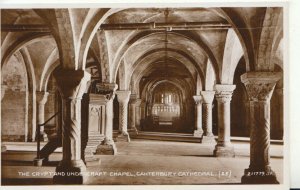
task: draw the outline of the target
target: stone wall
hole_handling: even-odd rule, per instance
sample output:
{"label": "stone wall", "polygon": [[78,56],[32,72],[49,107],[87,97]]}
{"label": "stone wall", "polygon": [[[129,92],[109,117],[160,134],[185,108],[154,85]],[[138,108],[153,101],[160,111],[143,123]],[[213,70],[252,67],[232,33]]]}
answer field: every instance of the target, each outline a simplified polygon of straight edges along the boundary
{"label": "stone wall", "polygon": [[2,84],[6,87],[3,98],[1,104],[1,123],[2,141],[25,141],[25,134],[27,129],[28,111],[26,99],[27,87],[26,82],[27,84],[27,79],[26,70],[23,64],[13,55],[10,60],[2,68]]}

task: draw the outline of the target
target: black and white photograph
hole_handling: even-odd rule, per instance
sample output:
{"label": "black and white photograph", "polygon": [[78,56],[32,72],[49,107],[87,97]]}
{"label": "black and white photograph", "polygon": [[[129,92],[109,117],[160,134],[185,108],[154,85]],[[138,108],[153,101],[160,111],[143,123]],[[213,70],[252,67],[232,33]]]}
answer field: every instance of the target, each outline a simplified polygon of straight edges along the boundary
{"label": "black and white photograph", "polygon": [[273,189],[283,187],[290,180],[287,176],[289,143],[287,121],[287,52],[287,4],[232,4],[227,5],[171,4],[161,6],[153,4],[119,6],[110,4],[98,6],[69,7],[63,6],[1,8],[1,186],[33,186],[54,187],[58,185],[68,185],[99,188],[103,185],[114,186],[118,185],[135,186],[171,185],[183,188],[188,184],[200,189],[202,185],[219,185],[219,189],[227,186],[272,185]]}

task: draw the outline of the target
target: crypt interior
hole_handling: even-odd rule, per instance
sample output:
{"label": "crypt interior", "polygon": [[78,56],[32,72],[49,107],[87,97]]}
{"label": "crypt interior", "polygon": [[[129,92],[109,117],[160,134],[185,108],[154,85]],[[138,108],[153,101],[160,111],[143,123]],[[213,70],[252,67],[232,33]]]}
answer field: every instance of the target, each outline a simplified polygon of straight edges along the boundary
{"label": "crypt interior", "polygon": [[[2,185],[79,184],[124,184],[128,185],[151,184],[271,184],[283,183],[283,147],[284,143],[283,64],[284,45],[283,30],[283,7],[190,7],[166,8],[102,8],[38,9],[1,9],[1,149]],[[70,176],[58,175],[64,172],[87,172],[85,171],[132,172],[178,172],[173,176],[138,176],[114,175],[92,176],[78,175]],[[178,175],[182,171],[189,172],[205,171],[217,173],[224,172],[224,176],[190,176]],[[19,171],[54,171],[56,175],[20,175]]]}

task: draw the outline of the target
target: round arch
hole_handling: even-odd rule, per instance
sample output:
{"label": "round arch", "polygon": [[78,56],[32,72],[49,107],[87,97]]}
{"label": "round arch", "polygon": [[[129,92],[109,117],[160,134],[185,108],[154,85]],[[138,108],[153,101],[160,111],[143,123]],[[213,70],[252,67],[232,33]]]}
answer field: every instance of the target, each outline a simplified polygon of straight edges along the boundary
{"label": "round arch", "polygon": [[[160,34],[163,32],[161,31],[145,31],[135,34],[136,32],[130,36],[125,40],[124,41],[118,50],[117,55],[114,60],[113,63],[113,71],[116,71],[120,64],[122,58],[126,53],[128,51],[132,44],[136,43],[138,40],[146,38],[153,35]],[[176,35],[180,37],[183,37],[195,43],[202,49],[203,49],[206,55],[211,61],[213,65],[214,71],[216,72],[216,76],[218,76],[218,80],[219,82],[219,77],[218,64],[213,52],[212,51],[204,41],[201,37],[191,32],[183,31],[185,32],[180,31],[176,31],[176,32],[173,31],[169,33],[172,34]],[[116,72],[115,72],[113,76],[114,76],[114,81],[116,78]]]}
{"label": "round arch", "polygon": [[4,65],[11,56],[12,55],[19,50],[28,45],[39,41],[44,39],[48,39],[52,37],[50,33],[42,33],[32,34],[33,33],[22,36],[21,38],[16,41],[5,50],[2,55],[3,55],[1,61],[1,67]]}

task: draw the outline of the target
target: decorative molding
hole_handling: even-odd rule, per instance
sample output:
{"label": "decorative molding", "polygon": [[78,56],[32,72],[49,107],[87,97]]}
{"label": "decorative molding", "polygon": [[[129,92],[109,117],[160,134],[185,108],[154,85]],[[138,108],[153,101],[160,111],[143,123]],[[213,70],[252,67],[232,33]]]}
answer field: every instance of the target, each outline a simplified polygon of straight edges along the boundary
{"label": "decorative molding", "polygon": [[100,83],[96,84],[96,94],[106,95],[105,96],[108,101],[109,100],[114,98],[115,92],[118,87],[118,85],[114,83]]}
{"label": "decorative molding", "polygon": [[91,115],[100,116],[101,110],[101,105],[89,104],[89,107]]}
{"label": "decorative molding", "polygon": [[136,104],[137,102],[137,94],[130,94],[130,96],[129,103],[132,104]]}
{"label": "decorative molding", "polygon": [[125,91],[116,91],[117,97],[118,102],[121,103],[128,103],[130,97],[131,91],[127,91],[123,90]]}
{"label": "decorative molding", "polygon": [[248,96],[250,101],[268,101],[270,100],[274,90],[276,83],[281,77],[281,73],[275,72],[249,72],[247,73],[246,73],[241,76],[241,80],[244,84],[246,88]]}
{"label": "decorative molding", "polygon": [[203,103],[202,102],[202,96],[198,95],[197,95],[193,96],[193,98],[194,100],[196,105]]}
{"label": "decorative molding", "polygon": [[215,86],[216,94],[216,98],[218,102],[222,103],[226,103],[231,101],[232,95],[233,92],[236,87],[236,85],[228,85],[220,84],[216,84]]}
{"label": "decorative molding", "polygon": [[54,72],[54,77],[56,78],[58,89],[64,99],[81,99],[86,89],[87,83],[90,80],[91,76],[88,72],[81,70],[80,70],[61,69]]}
{"label": "decorative molding", "polygon": [[140,107],[142,102],[142,100],[138,98],[137,98],[135,103],[137,107]]}
{"label": "decorative molding", "polygon": [[211,104],[213,101],[215,95],[215,91],[201,91],[200,94],[201,94],[203,99],[203,103],[207,104]]}

